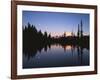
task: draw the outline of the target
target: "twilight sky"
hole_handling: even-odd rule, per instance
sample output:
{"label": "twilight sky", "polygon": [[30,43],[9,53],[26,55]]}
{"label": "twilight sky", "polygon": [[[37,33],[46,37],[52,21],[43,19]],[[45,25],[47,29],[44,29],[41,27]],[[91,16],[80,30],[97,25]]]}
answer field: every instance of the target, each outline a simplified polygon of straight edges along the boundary
{"label": "twilight sky", "polygon": [[49,33],[51,33],[51,36],[62,35],[63,35],[64,32],[66,32],[66,34],[70,34],[72,31],[76,34],[77,32],[78,24],[80,24],[81,19],[83,22],[83,30],[84,34],[89,34],[89,27],[90,25],[89,26],[90,19],[89,21],[90,17],[89,14],[75,13],[66,13],[62,12],[64,13],[60,12],[42,12],[36,11],[38,12],[34,11],[23,11],[22,16],[22,24],[23,26],[27,25],[28,22],[31,24],[35,25],[37,29],[37,30],[41,30],[42,32],[47,31]]}

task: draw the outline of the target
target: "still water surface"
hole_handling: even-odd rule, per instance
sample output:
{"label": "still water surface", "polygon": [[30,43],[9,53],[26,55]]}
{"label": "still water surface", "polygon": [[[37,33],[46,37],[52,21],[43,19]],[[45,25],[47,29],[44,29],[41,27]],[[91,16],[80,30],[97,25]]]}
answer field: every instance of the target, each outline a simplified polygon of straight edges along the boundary
{"label": "still water surface", "polygon": [[70,66],[85,66],[89,65],[89,49],[80,47],[81,46],[66,45],[67,46],[55,45],[51,45],[50,47],[46,47],[41,50],[38,50],[35,54],[34,52],[32,53],[26,53],[24,54],[23,52],[23,68],[38,68],[53,67],[62,67],[67,66],[65,67]]}

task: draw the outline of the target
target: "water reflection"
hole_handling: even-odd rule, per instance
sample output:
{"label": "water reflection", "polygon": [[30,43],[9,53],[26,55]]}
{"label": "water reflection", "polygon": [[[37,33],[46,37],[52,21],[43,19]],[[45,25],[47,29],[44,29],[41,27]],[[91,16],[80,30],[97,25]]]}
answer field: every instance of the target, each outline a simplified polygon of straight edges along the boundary
{"label": "water reflection", "polygon": [[78,46],[77,49],[78,55],[78,59],[80,62],[81,65],[82,63],[82,58],[83,52],[83,48]]}
{"label": "water reflection", "polygon": [[23,56],[23,68],[36,68],[51,67],[56,67],[71,66],[82,66],[89,65],[89,49],[81,46],[75,45],[67,45],[69,44],[63,45],[58,44],[55,44],[51,45],[46,45],[43,47],[35,49],[37,48],[34,48],[30,51],[24,51]]}

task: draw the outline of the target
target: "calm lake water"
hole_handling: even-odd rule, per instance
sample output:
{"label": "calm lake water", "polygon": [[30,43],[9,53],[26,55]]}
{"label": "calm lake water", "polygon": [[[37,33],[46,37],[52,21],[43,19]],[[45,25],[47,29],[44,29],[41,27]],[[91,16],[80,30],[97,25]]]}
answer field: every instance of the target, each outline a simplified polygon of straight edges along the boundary
{"label": "calm lake water", "polygon": [[23,53],[23,68],[38,68],[53,67],[62,67],[67,66],[65,67],[70,66],[85,66],[89,65],[89,49],[80,47],[81,46],[76,46],[68,45],[64,46],[58,45],[52,45],[49,47],[42,48],[42,50],[38,50],[35,54],[34,52],[32,53]]}

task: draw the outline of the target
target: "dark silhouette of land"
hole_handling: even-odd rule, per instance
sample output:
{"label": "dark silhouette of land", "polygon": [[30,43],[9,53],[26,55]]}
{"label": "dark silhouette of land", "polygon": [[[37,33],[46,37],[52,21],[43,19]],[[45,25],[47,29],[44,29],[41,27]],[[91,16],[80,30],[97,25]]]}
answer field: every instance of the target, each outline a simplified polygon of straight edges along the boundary
{"label": "dark silhouette of land", "polygon": [[[78,25],[78,29],[77,36],[73,35],[72,36],[68,36],[66,37],[65,35],[58,37],[51,37],[51,35],[46,32],[42,33],[42,32],[40,29],[39,32],[36,28],[36,26],[32,25],[29,23],[24,27],[23,28],[23,53],[29,56],[35,56],[38,51],[41,52],[42,49],[44,48],[45,51],[47,51],[47,49],[51,47],[51,45],[57,44],[62,46],[64,49],[64,46],[69,45],[75,46],[79,46],[81,49],[85,48],[89,49],[89,36],[84,36],[83,34],[82,25],[83,25],[81,20],[81,30],[79,30],[79,23]],[[79,50],[78,51],[79,53]]]}

